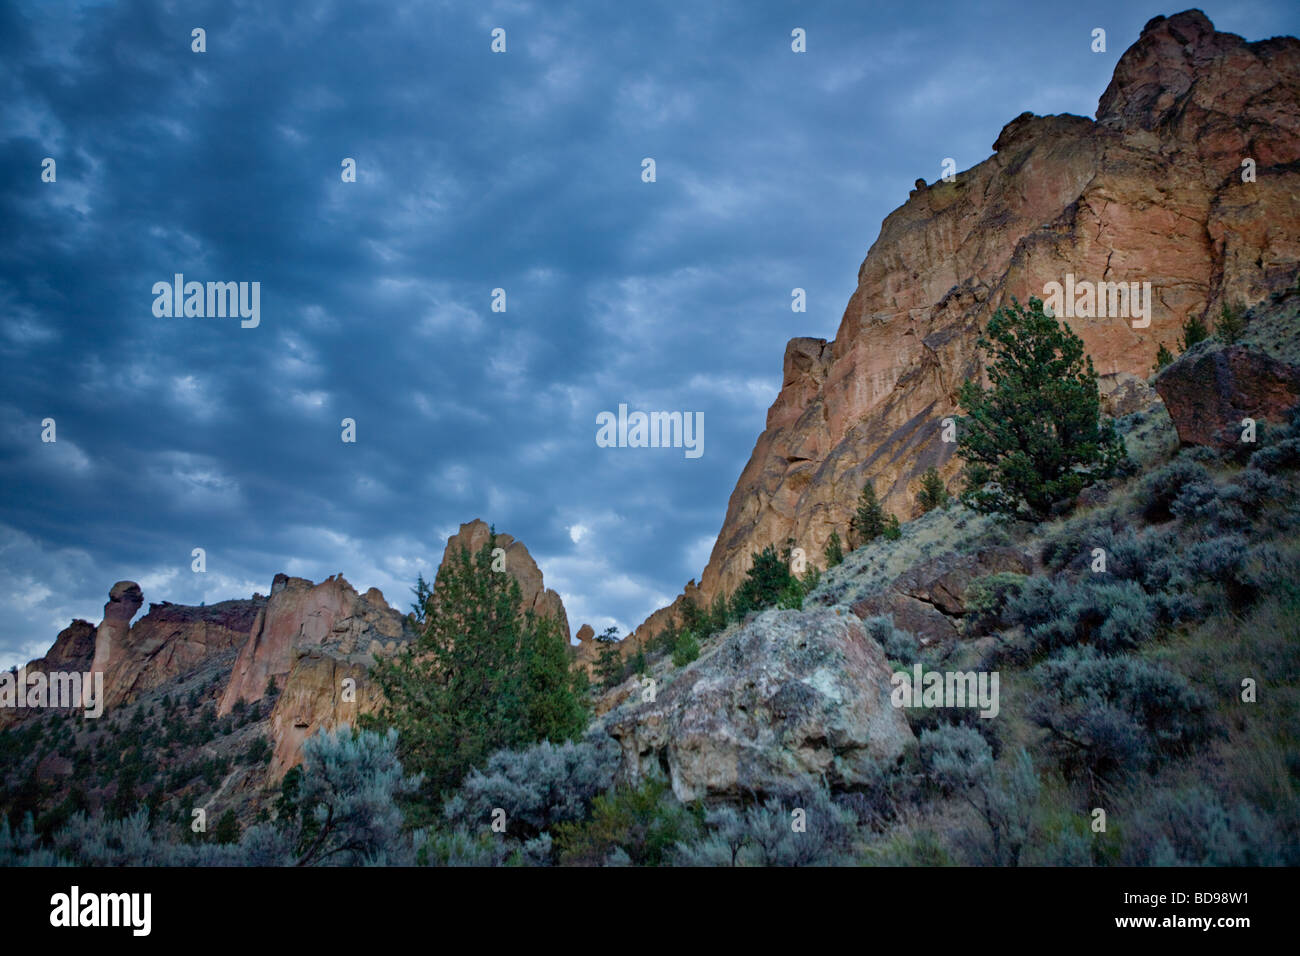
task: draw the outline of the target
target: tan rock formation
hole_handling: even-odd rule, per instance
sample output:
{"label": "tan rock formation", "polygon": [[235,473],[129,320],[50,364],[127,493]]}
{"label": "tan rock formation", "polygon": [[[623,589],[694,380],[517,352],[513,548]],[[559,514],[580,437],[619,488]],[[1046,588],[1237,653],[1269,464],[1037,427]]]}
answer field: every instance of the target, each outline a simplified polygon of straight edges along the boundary
{"label": "tan rock formation", "polygon": [[[523,608],[558,621],[566,644],[571,640],[571,633],[563,603],[557,591],[545,588],[542,572],[523,543],[504,533],[497,533],[496,546],[504,550],[504,570],[516,579],[520,585]],[[491,527],[482,520],[476,519],[461,525],[457,533],[449,537],[440,568],[463,547],[472,555],[476,554],[488,540],[491,533]]]}
{"label": "tan rock formation", "polygon": [[[1161,344],[1176,352],[1182,324],[1190,316],[1214,316],[1222,303],[1247,307],[1295,280],[1300,242],[1300,42],[1292,37],[1252,42],[1216,31],[1202,13],[1154,18],[1119,62],[1096,117],[1020,115],[1003,129],[990,158],[949,181],[918,188],[884,223],[864,262],[834,342],[796,337],[786,347],[782,387],[734,492],[697,593],[704,603],[740,584],[755,551],[793,539],[817,563],[833,528],[843,535],[862,485],[870,479],[887,508],[905,520],[915,516],[920,475],[933,464],[954,490],[960,463],[940,436],[943,419],[957,413],[956,392],[962,381],[984,374],[975,339],[996,307],[1043,294],[1047,282],[1151,282],[1151,324],[1135,328],[1131,318],[1062,318],[1081,336],[1099,374],[1147,379]],[[657,613],[634,633],[639,644],[674,617],[676,605]],[[1255,182],[1243,182],[1243,159],[1254,160]]]}
{"label": "tan rock formation", "polygon": [[318,648],[326,649],[333,657],[368,664],[376,648],[389,653],[411,638],[401,614],[387,605],[379,591],[372,589],[363,597],[339,574],[317,584],[301,578],[277,574],[259,626],[255,626],[239,654],[218,712],[226,715],[237,700],[253,701],[261,699],[272,677],[286,695],[290,690],[287,682],[301,653]]}

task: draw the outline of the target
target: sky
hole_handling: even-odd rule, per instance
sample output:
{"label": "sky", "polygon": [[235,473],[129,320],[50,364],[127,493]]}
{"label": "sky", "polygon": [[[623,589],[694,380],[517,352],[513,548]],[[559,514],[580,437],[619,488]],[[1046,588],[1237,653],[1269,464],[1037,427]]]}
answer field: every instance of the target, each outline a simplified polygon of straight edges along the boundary
{"label": "sky", "polygon": [[[700,574],[781,379],[784,343],[794,335],[832,338],[882,220],[950,156],[961,171],[986,159],[1002,126],[1024,111],[1092,116],[1118,59],[1151,17],[1183,9],[1140,0],[1062,4],[797,2],[528,3],[38,2],[0,5],[0,667],[39,657],[75,616],[97,623],[114,581],[138,581],[147,600],[194,604],[267,593],[277,571],[319,580],[337,572],[406,610],[417,574],[432,579],[449,534],[476,517],[525,542],[577,626],[633,628]],[[598,446],[597,415],[619,408],[704,414],[704,450]],[[258,282],[259,318],[157,315],[154,287],[180,273],[186,282]],[[1280,1],[1203,5],[1216,27],[1254,39],[1300,32],[1300,7]],[[806,290],[806,312],[792,311],[792,289]],[[1106,30],[1106,52],[1091,50],[1096,27]],[[794,29],[804,30],[806,52],[792,50]],[[355,160],[355,182],[344,182],[344,159]]]}

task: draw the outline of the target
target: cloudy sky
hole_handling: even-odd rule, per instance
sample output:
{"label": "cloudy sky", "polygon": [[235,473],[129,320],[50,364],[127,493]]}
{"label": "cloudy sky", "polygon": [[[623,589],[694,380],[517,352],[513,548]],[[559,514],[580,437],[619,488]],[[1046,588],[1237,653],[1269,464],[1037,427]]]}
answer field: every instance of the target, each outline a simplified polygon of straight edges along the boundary
{"label": "cloudy sky", "polygon": [[[634,626],[700,572],[780,381],[783,344],[792,335],[833,336],[869,245],[918,177],[935,181],[946,156],[964,170],[986,158],[1001,127],[1021,112],[1092,114],[1118,58],[1151,16],[1178,10],[1145,0],[1050,5],[823,2],[593,3],[80,3],[41,0],[0,9],[0,666],[37,657],[73,616],[98,622],[111,583],[132,578],[150,600],[195,603],[265,593],[278,570],[318,580],[336,571],[405,609],[417,573],[431,573],[458,524],[479,516],[526,542],[577,624]],[[705,413],[705,452],[596,447],[596,415],[618,407]],[[188,280],[260,282],[260,325],[244,329],[237,318],[155,317],[153,285],[178,273]],[[1300,28],[1291,1],[1208,4],[1217,27],[1258,39]],[[807,313],[791,312],[792,288],[807,289]],[[1107,52],[1091,52],[1093,28],[1107,30]],[[791,51],[792,29],[806,30],[807,53]],[[207,572],[191,571],[193,548],[206,549]],[[356,443],[341,441],[343,418],[356,420]],[[356,160],[356,183],[341,181],[344,157]],[[193,28],[206,30],[206,53],[192,52]],[[655,159],[657,182],[642,182],[643,158]],[[491,310],[494,288],[506,290],[506,312]],[[45,418],[55,419],[57,441],[41,441]],[[41,181],[44,158],[55,159],[55,182]],[[490,49],[496,27],[505,29],[506,52]]]}

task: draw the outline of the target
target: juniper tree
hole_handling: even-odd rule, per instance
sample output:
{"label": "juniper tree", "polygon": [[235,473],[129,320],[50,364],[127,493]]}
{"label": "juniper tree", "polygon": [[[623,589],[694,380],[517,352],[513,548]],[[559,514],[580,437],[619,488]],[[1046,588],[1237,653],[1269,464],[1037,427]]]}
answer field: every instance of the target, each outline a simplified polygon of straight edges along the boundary
{"label": "juniper tree", "polygon": [[827,569],[837,566],[843,562],[844,558],[843,544],[836,530],[832,530],[831,534],[824,550],[824,554],[827,564]]}
{"label": "juniper tree", "polygon": [[1216,323],[1214,331],[1215,338],[1224,344],[1235,344],[1245,332],[1245,320],[1238,311],[1232,309],[1225,303],[1222,307],[1219,319]]}
{"label": "juniper tree", "polygon": [[977,381],[966,381],[959,391],[959,404],[968,412],[958,420],[958,448],[967,465],[964,501],[978,511],[1013,515],[1022,511],[1039,520],[1048,516],[1056,503],[1073,498],[1088,483],[1112,475],[1124,458],[1123,444],[1110,422],[1101,422],[1097,375],[1078,335],[1045,313],[1041,299],[1031,298],[1027,309],[1016,301],[996,311],[977,343],[991,359],[987,372],[991,387],[986,389]]}
{"label": "juniper tree", "polygon": [[1198,316],[1190,315],[1186,320],[1183,326],[1183,336],[1180,342],[1180,351],[1185,352],[1195,345],[1209,337],[1209,330],[1204,320]]}
{"label": "juniper tree", "polygon": [[883,534],[887,526],[886,514],[878,499],[872,482],[868,479],[860,494],[856,511],[850,523],[850,529],[857,543],[856,547],[861,547]]}
{"label": "juniper tree", "polygon": [[423,626],[419,638],[393,659],[377,659],[372,671],[386,700],[373,724],[398,730],[400,755],[407,768],[426,776],[426,796],[433,797],[459,783],[467,771],[496,749],[526,745],[545,738],[557,742],[578,735],[586,725],[580,678],[569,666],[563,636],[554,620],[521,609],[521,591],[513,575],[492,570],[493,532],[475,555],[463,547],[442,565],[427,600]]}
{"label": "juniper tree", "polygon": [[932,466],[922,475],[921,488],[918,498],[918,502],[925,513],[937,508],[943,508],[947,507],[950,497],[945,485],[936,468]]}

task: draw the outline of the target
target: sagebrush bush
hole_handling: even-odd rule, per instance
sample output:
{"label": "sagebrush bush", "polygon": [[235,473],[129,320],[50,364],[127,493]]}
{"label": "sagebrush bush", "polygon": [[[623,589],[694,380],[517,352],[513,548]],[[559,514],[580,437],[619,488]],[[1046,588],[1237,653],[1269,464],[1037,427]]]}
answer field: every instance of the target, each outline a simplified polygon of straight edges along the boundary
{"label": "sagebrush bush", "polygon": [[1007,624],[1023,626],[1023,635],[1013,648],[1013,656],[1024,662],[1039,654],[1078,644],[1090,644],[1109,654],[1139,646],[1154,634],[1160,622],[1160,603],[1134,582],[1087,578],[1072,581],[1064,578],[1031,578],[1019,591],[1009,597],[1003,615]]}
{"label": "sagebrush bush", "polygon": [[1142,795],[1134,809],[1132,824],[1126,828],[1122,862],[1126,865],[1149,866],[1261,866],[1296,865],[1300,856],[1295,846],[1289,846],[1270,819],[1256,808],[1243,802],[1225,805],[1221,797],[1207,787],[1199,785],[1176,790],[1164,789]]}
{"label": "sagebrush bush", "polygon": [[595,797],[611,787],[619,760],[619,748],[610,737],[599,737],[576,743],[569,741],[557,746],[546,741],[521,751],[501,750],[491,756],[482,770],[476,769],[466,776],[459,791],[444,804],[444,816],[453,823],[471,828],[488,825],[495,809],[504,809],[506,816],[506,834],[518,840],[532,840],[559,822],[584,819]]}
{"label": "sagebrush bush", "polygon": [[1293,469],[1300,467],[1300,438],[1283,438],[1272,444],[1255,451],[1251,456],[1248,463],[1250,469],[1270,473]]}
{"label": "sagebrush bush", "polygon": [[990,748],[982,736],[970,727],[948,726],[922,734],[920,744],[921,761],[929,778],[944,794],[960,798],[975,810],[990,832],[987,846],[973,845],[977,862],[1016,866],[1031,834],[1034,809],[1040,792],[1040,784],[1029,754],[1022,747],[1008,762],[995,762]]}
{"label": "sagebrush bush", "polygon": [[830,866],[850,863],[857,832],[853,813],[833,800],[827,791],[818,791],[774,797],[740,810],[729,807],[710,810],[703,816],[707,832],[700,840],[680,843],[675,847],[674,863],[686,866]]}
{"label": "sagebrush bush", "polygon": [[1174,517],[1170,507],[1186,485],[1200,483],[1213,483],[1210,475],[1203,465],[1180,456],[1150,475],[1142,482],[1139,495],[1142,516],[1150,521],[1164,521]]}
{"label": "sagebrush bush", "polygon": [[1113,780],[1121,772],[1153,767],[1162,758],[1186,753],[1209,736],[1211,730],[1208,699],[1179,673],[1153,663],[1127,656],[1104,657],[1091,648],[1067,648],[1036,667],[1033,674],[1039,692],[1028,708],[1031,719],[1050,733],[1063,769],[1070,773],[1083,771],[1092,779]]}
{"label": "sagebrush bush", "polygon": [[892,661],[909,666],[913,664],[919,659],[920,649],[919,641],[910,633],[896,627],[891,617],[873,616],[863,620],[863,625],[869,635],[880,644],[887,658]]}

